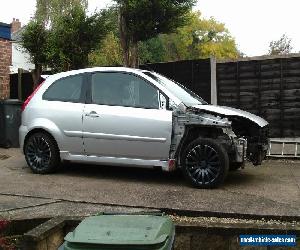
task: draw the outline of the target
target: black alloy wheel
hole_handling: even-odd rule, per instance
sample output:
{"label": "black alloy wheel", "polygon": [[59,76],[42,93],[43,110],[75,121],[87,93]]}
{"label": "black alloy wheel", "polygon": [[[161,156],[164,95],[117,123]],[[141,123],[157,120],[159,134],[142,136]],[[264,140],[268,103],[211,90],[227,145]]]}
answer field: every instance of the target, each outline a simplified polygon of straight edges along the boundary
{"label": "black alloy wheel", "polygon": [[52,137],[44,133],[37,133],[32,135],[26,140],[24,148],[25,159],[26,159],[28,165],[34,173],[43,174],[54,172],[57,168],[60,162],[59,151],[55,141]]}
{"label": "black alloy wheel", "polygon": [[182,169],[185,177],[187,178],[192,185],[201,188],[212,188],[218,186],[222,184],[227,175],[229,166],[229,161],[227,153],[223,146],[211,139],[206,139],[199,138],[190,143],[186,149],[183,153],[181,160]]}

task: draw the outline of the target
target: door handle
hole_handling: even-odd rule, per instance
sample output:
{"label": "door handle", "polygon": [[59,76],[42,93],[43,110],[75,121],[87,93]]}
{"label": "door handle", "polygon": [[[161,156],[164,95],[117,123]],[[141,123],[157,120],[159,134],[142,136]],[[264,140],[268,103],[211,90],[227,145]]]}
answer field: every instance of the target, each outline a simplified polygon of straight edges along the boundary
{"label": "door handle", "polygon": [[99,117],[99,114],[97,112],[93,111],[89,112],[91,113],[86,113],[86,116],[93,117],[91,118],[95,118]]}

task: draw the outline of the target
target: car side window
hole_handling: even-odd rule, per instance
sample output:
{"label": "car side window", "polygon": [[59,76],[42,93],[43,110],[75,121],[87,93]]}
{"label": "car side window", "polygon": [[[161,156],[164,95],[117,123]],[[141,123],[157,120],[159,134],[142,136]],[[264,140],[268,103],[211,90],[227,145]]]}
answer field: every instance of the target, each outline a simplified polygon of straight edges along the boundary
{"label": "car side window", "polygon": [[74,75],[76,76],[71,76],[60,79],[54,82],[47,90],[44,94],[43,97],[44,100],[54,101],[75,102],[79,102],[81,98],[81,94],[83,81],[83,75]]}
{"label": "car side window", "polygon": [[141,78],[137,76],[131,74],[119,72],[97,72],[92,75],[92,103],[96,104],[118,106],[123,106],[140,108],[159,109],[158,90],[152,85]]}

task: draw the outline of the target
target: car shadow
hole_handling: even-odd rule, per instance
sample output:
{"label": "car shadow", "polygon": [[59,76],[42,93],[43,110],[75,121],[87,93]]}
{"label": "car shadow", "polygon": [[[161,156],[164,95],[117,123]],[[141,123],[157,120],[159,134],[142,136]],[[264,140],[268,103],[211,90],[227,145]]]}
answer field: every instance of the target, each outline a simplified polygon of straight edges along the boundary
{"label": "car shadow", "polygon": [[114,166],[96,165],[81,164],[71,163],[65,163],[59,171],[59,174],[71,176],[76,177],[96,178],[110,180],[119,180],[128,182],[128,181],[132,182],[151,183],[161,184],[165,183],[177,185],[185,185],[187,184],[181,172],[180,171],[170,172],[165,172],[160,169],[149,169],[143,168]]}
{"label": "car shadow", "polygon": [[[172,172],[165,172],[160,169],[152,169],[129,167],[114,166],[94,165],[71,163],[66,163],[62,165],[62,167],[57,174],[70,176],[75,177],[82,177],[96,179],[100,179],[131,182],[140,183],[145,183],[164,184],[184,186],[191,187],[184,177],[180,170]],[[241,170],[235,171],[230,171],[223,185],[221,186],[227,186],[236,185],[234,186],[244,185],[248,183],[257,182],[256,178],[248,172]]]}
{"label": "car shadow", "polygon": [[256,186],[261,180],[261,178],[256,178],[258,177],[252,174],[251,173],[251,172],[243,170],[244,169],[238,169],[240,170],[233,171],[229,171],[229,172],[224,184],[228,186],[244,186],[248,184],[255,183]]}

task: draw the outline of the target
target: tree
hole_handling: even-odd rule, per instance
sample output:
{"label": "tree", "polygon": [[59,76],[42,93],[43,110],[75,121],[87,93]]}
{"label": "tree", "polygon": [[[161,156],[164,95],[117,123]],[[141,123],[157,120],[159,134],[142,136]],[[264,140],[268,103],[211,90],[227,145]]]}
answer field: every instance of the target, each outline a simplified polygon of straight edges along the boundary
{"label": "tree", "polygon": [[269,55],[283,55],[291,53],[293,48],[291,44],[291,39],[286,36],[288,35],[284,34],[280,37],[280,39],[279,40],[271,41],[269,45]]}
{"label": "tree", "polygon": [[35,66],[35,68],[32,72],[34,87],[39,83],[43,67],[49,65],[49,48],[51,47],[49,44],[50,39],[50,35],[53,31],[52,26],[61,16],[69,14],[75,7],[80,8],[87,9],[87,0],[37,0],[36,5],[36,10],[34,18],[31,20],[24,30],[22,34],[22,46],[29,54],[32,62]]}
{"label": "tree", "polygon": [[89,65],[94,66],[119,66],[123,64],[122,55],[122,49],[120,43],[119,35],[118,14],[117,8],[114,5],[106,9],[106,22],[110,24],[109,27],[109,31],[105,38],[100,42],[95,50],[90,53],[89,58]]}
{"label": "tree", "polygon": [[109,29],[110,23],[106,17],[107,11],[103,10],[90,16],[87,16],[85,10],[80,6],[76,5],[70,10],[69,14],[57,18],[51,29],[48,41],[49,45],[47,58],[49,66],[56,71],[63,71],[82,68],[88,66],[88,55],[95,49],[96,49],[99,43],[106,35]]}
{"label": "tree", "polygon": [[[196,59],[209,57],[212,55],[219,59],[234,59],[239,57],[243,54],[238,50],[234,39],[226,28],[224,24],[220,23],[213,18],[205,19],[202,17],[200,12],[190,12],[187,16],[186,23],[185,25],[176,29],[172,34],[160,34],[153,38],[138,43],[138,55],[140,64],[170,61]],[[120,46],[118,27],[115,26],[112,30],[109,36],[105,39],[103,44],[95,51],[90,56],[90,65],[102,65],[106,66],[113,65],[118,65],[122,63],[122,50]],[[112,19],[112,23],[117,23],[117,14]]]}
{"label": "tree", "polygon": [[112,24],[107,17],[108,14],[106,10],[103,10],[90,16],[87,16],[85,7],[80,4],[76,4],[71,6],[63,16],[56,15],[55,19],[51,19],[51,23],[46,27],[44,21],[36,19],[27,26],[24,32],[23,41],[24,47],[29,53],[36,66],[36,70],[35,71],[37,75],[41,73],[42,65],[47,65],[54,71],[63,71],[82,68],[88,66],[88,56],[101,42],[108,32],[109,28]]}
{"label": "tree", "polygon": [[237,58],[239,54],[234,38],[232,38],[228,30],[226,29],[224,24],[217,22],[214,18],[206,19],[202,18],[200,12],[189,12],[189,22],[184,26],[177,29],[175,33],[160,36],[166,48],[166,61],[182,60],[204,58],[213,56],[219,59],[228,58],[232,59]]}
{"label": "tree", "polygon": [[143,42],[139,42],[139,60],[141,64],[150,63],[162,62],[165,61],[165,56],[166,52],[165,47],[162,40],[158,37],[155,37]]}
{"label": "tree", "polygon": [[48,26],[50,25],[61,17],[61,16],[69,14],[75,6],[80,6],[86,10],[88,5],[88,0],[36,0],[36,9],[34,18],[39,22],[45,24],[43,25]]}
{"label": "tree", "polygon": [[[119,16],[118,14],[118,10],[116,6],[112,6],[107,9],[107,18],[112,25],[110,27],[110,31],[99,47],[89,55],[89,64],[92,66],[118,66],[123,64],[122,49],[120,43],[120,37],[118,21]],[[164,60],[164,56],[165,54],[164,50],[164,46],[161,39],[156,38],[152,38],[143,42],[139,42],[138,47],[139,62],[144,63],[160,62]]]}
{"label": "tree", "polygon": [[179,27],[185,24],[187,14],[195,3],[195,0],[182,0],[178,1],[170,0],[113,0],[116,2],[119,9],[120,40],[123,52],[123,58],[125,66],[138,67],[138,45],[139,43],[155,37],[161,33],[167,33],[174,32]]}
{"label": "tree", "polygon": [[122,49],[120,45],[120,41],[118,37],[111,30],[105,38],[101,44],[99,44],[98,48],[90,53],[89,58],[89,65],[94,66],[119,66],[123,64],[122,57]]}
{"label": "tree", "polygon": [[33,81],[34,83],[34,87],[36,87],[40,80],[41,75],[43,66],[47,64],[47,41],[49,36],[49,32],[45,29],[44,25],[38,22],[33,20],[32,22],[31,20],[22,34],[22,46],[29,54],[32,62],[35,66],[35,68],[32,72]]}

